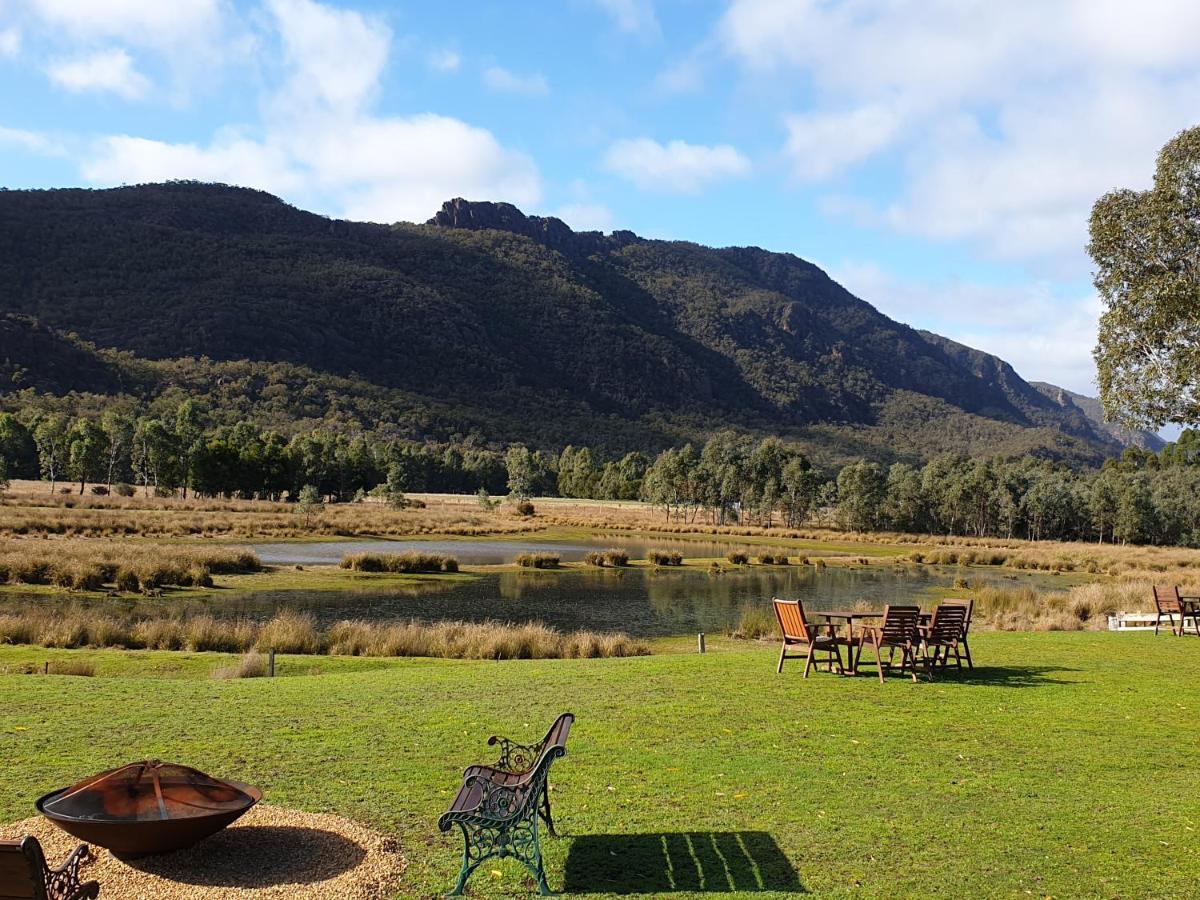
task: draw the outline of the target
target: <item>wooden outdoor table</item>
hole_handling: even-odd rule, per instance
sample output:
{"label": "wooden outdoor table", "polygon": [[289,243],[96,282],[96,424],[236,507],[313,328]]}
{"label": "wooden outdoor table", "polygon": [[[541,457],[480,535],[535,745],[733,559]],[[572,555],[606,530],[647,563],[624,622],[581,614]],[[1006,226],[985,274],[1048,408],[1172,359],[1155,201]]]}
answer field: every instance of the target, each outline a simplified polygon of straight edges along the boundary
{"label": "wooden outdoor table", "polygon": [[853,651],[854,637],[854,620],[881,618],[884,614],[880,611],[862,611],[834,610],[832,611],[814,611],[816,615],[824,617],[832,625],[833,620],[844,620],[846,624],[846,637],[850,644],[850,664],[846,670],[846,675],[857,675],[857,659]]}

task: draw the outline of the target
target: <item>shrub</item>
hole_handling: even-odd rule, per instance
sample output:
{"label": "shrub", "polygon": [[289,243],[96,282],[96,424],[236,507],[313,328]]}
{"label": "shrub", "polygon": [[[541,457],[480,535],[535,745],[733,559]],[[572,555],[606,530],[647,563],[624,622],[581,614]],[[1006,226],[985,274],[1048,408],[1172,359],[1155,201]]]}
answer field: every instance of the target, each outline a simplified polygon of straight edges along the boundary
{"label": "shrub", "polygon": [[113,485],[113,493],[118,496],[127,498],[134,496],[135,490],[133,486],[124,482],[119,482]]}
{"label": "shrub", "polygon": [[107,496],[109,492],[108,488],[103,485],[93,485],[90,489],[91,494],[98,496]]}
{"label": "shrub", "polygon": [[734,550],[727,553],[726,558],[728,562],[734,565],[749,565],[749,556],[747,552]]}
{"label": "shrub", "polygon": [[683,554],[677,551],[650,550],[647,557],[649,562],[655,565],[664,566],[680,566],[683,562]]}
{"label": "shrub", "polygon": [[517,502],[516,507],[515,506],[517,514],[524,517],[531,517],[535,515],[535,506],[528,500],[522,500]]}
{"label": "shrub", "polygon": [[587,565],[598,567],[604,567],[606,563],[604,553],[600,551],[590,551],[583,557],[583,562]]}

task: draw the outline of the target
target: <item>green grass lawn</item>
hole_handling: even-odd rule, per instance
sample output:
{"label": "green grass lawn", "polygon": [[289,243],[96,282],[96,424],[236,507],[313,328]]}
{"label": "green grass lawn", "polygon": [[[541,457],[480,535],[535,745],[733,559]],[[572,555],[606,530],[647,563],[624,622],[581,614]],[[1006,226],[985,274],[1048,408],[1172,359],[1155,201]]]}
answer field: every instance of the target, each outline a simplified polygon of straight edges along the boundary
{"label": "green grass lawn", "polygon": [[[981,634],[972,640],[978,667],[971,675],[928,683],[824,675],[801,679],[801,663],[777,677],[770,647],[599,661],[491,662],[282,658],[276,680],[214,681],[208,674],[228,659],[217,655],[0,648],[0,669],[48,659],[87,658],[96,662],[96,677],[0,675],[0,814],[6,822],[28,816],[38,795],[107,767],[141,757],[159,757],[258,784],[272,803],[346,815],[398,833],[410,864],[401,896],[433,897],[449,888],[458,869],[460,840],[437,833],[436,818],[452,797],[465,765],[491,757],[484,739],[493,732],[534,740],[563,709],[578,714],[567,757],[554,765],[552,798],[564,838],[544,841],[552,888],[593,895],[808,892],[821,896],[941,896],[1134,897],[1195,896],[1200,878],[1198,783],[1200,756],[1200,640],[1133,634]],[[482,866],[469,886],[476,896],[525,895],[529,885],[516,865]]]}

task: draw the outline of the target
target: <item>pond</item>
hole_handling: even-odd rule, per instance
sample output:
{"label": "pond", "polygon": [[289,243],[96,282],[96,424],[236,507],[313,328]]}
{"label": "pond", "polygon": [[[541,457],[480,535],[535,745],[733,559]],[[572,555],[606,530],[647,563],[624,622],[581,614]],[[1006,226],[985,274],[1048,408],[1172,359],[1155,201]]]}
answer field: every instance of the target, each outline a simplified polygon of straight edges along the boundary
{"label": "pond", "polygon": [[[262,543],[249,545],[266,565],[337,565],[346,554],[367,552],[378,553],[401,553],[412,551],[452,555],[463,565],[495,565],[512,563],[519,554],[526,552],[557,553],[564,562],[580,562],[589,551],[617,548],[625,550],[632,559],[645,559],[649,550],[676,550],[690,557],[723,557],[730,549],[747,547],[746,543],[728,539],[721,541],[648,538],[613,535],[579,539],[558,539],[523,536],[511,539],[423,540],[384,540]],[[858,555],[847,551],[822,547],[820,556]],[[806,551],[793,549],[788,551],[795,557]]]}
{"label": "pond", "polygon": [[[511,571],[427,582],[384,590],[230,592],[203,599],[117,597],[98,602],[141,615],[162,615],[167,608],[173,612],[208,613],[218,617],[263,619],[285,609],[310,612],[323,626],[347,618],[380,621],[402,619],[526,622],[537,621],[565,630],[625,631],[640,638],[720,632],[736,623],[746,603],[768,607],[772,596],[802,599],[809,610],[843,608],[862,600],[880,609],[885,603],[934,603],[940,588],[951,587],[958,577],[1011,586],[1065,589],[1070,582],[1063,577],[1009,572],[1003,569],[873,565],[848,567],[749,567],[713,577],[700,567],[681,569],[574,570],[561,572]],[[35,600],[7,592],[0,609]],[[35,602],[78,603],[70,598],[52,602],[42,595]]]}

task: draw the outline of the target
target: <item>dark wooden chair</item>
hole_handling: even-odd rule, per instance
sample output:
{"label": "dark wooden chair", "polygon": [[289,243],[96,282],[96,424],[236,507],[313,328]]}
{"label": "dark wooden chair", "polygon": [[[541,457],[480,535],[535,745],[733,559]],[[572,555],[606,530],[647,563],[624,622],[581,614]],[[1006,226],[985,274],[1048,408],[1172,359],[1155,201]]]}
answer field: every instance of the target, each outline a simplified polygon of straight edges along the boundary
{"label": "dark wooden chair", "polygon": [[969,635],[973,613],[973,599],[946,599],[939,605],[959,605],[966,609],[965,621],[962,635],[959,641],[959,647],[964,657],[968,668],[973,668],[973,662],[970,651],[969,642]]}
{"label": "dark wooden chair", "polygon": [[496,764],[471,766],[465,770],[461,787],[450,807],[439,819],[439,829],[445,833],[458,824],[464,837],[463,860],[458,880],[450,895],[461,895],[470,874],[487,859],[509,857],[517,860],[533,875],[542,894],[551,893],[546,881],[538,831],[539,819],[544,820],[551,834],[555,835],[549,800],[548,774],[552,762],[566,753],[565,745],[575,718],[572,713],[564,713],[557,718],[541,741],[532,745],[524,745],[503,737],[493,736],[487,741],[490,746],[500,745],[502,755]]}
{"label": "dark wooden chair", "polygon": [[41,846],[35,837],[29,836],[20,841],[0,841],[0,900],[80,900],[99,897],[100,886],[96,881],[80,882],[79,867],[92,858],[88,847],[82,844],[58,867],[49,866]]}
{"label": "dark wooden chair", "polygon": [[804,647],[804,653],[793,653],[790,658],[807,657],[803,677],[807,677],[816,660],[815,653],[822,652],[828,654],[827,659],[831,673],[835,662],[839,673],[843,675],[845,671],[842,661],[840,647],[844,645],[849,646],[849,641],[837,634],[832,623],[827,623],[827,634],[820,634],[821,626],[813,626],[806,618],[802,604],[799,600],[791,601],[773,598],[773,605],[782,636],[782,645],[776,673],[781,673],[785,659],[789,658],[787,651],[789,647]]}
{"label": "dark wooden chair", "polygon": [[[855,661],[855,671],[859,668],[863,649],[869,645],[874,649],[880,682],[884,682],[885,670],[890,671],[896,649],[901,652],[900,674],[909,669],[914,683],[917,679],[917,654],[920,642],[919,628],[921,613],[919,606],[903,606],[887,605],[880,624],[864,626],[860,634]],[[889,660],[885,663],[882,658],[883,649],[889,650]]]}
{"label": "dark wooden chair", "polygon": [[[1178,587],[1173,585],[1168,586],[1154,585],[1153,590],[1157,614],[1155,625],[1155,633],[1157,637],[1162,619],[1166,616],[1173,635],[1180,636],[1185,635],[1186,621],[1190,617],[1196,633],[1200,637],[1200,618],[1194,605],[1180,598]],[[1174,624],[1177,616],[1180,624]]]}
{"label": "dark wooden chair", "polygon": [[966,634],[969,607],[959,603],[943,603],[938,606],[927,624],[920,626],[920,646],[923,653],[926,670],[931,673],[936,669],[945,670],[953,657],[957,668],[962,669],[964,658],[960,649]]}

